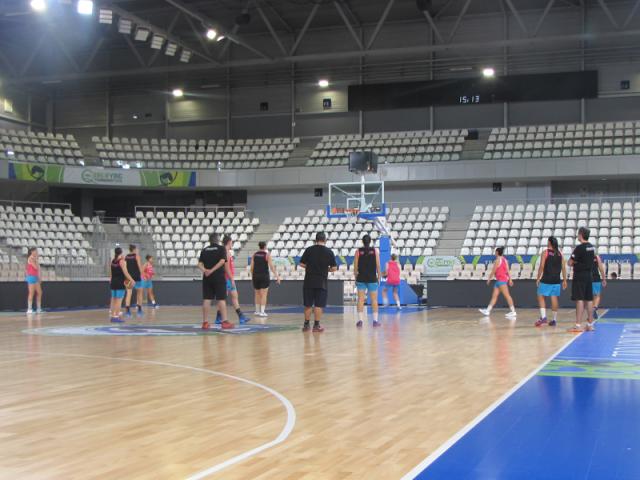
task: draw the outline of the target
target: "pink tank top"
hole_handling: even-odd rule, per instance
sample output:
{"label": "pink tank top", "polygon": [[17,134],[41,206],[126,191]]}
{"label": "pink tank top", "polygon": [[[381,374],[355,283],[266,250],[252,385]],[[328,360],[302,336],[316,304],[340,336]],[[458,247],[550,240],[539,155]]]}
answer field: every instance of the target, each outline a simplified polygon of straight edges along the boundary
{"label": "pink tank top", "polygon": [[37,276],[39,275],[39,271],[38,270],[35,266],[30,263],[27,263],[26,268],[26,275],[31,276]]}
{"label": "pink tank top", "polygon": [[505,282],[509,280],[510,276],[509,271],[507,265],[507,261],[502,257],[500,257],[500,263],[496,271],[495,276],[496,280]]}
{"label": "pink tank top", "polygon": [[387,264],[387,285],[400,285],[400,268],[398,262],[394,261],[389,261]]}
{"label": "pink tank top", "polygon": [[150,280],[153,278],[154,274],[154,269],[152,265],[151,264],[147,264],[144,268],[143,275],[143,279],[146,280]]}
{"label": "pink tank top", "polygon": [[228,259],[229,265],[229,269],[231,273],[231,278],[229,278],[225,270],[225,277],[227,280],[231,280],[235,276],[235,272],[234,257],[230,255],[229,255]]}

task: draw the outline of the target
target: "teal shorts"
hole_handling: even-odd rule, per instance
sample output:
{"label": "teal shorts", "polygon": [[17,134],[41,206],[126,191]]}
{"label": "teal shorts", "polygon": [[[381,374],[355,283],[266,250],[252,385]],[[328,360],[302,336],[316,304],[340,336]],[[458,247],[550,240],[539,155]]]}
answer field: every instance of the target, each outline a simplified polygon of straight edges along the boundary
{"label": "teal shorts", "polygon": [[227,279],[226,282],[226,288],[228,292],[234,292],[237,290],[233,283],[230,279]]}
{"label": "teal shorts", "polygon": [[111,290],[111,298],[115,298],[120,299],[124,298],[126,290]]}
{"label": "teal shorts", "polygon": [[39,277],[34,275],[28,275],[27,274],[26,279],[27,284],[32,285],[39,283]]}
{"label": "teal shorts", "polygon": [[357,290],[360,291],[368,291],[369,293],[378,291],[378,286],[379,286],[377,282],[370,283],[362,282],[356,282]]}
{"label": "teal shorts", "polygon": [[494,286],[494,288],[498,288],[502,286],[506,285],[509,283],[506,281],[500,281],[496,280]]}
{"label": "teal shorts", "polygon": [[[151,289],[153,288],[153,284],[152,280],[141,280],[141,281],[136,283],[136,287],[138,288],[147,289]],[[139,284],[139,288],[138,286]]]}

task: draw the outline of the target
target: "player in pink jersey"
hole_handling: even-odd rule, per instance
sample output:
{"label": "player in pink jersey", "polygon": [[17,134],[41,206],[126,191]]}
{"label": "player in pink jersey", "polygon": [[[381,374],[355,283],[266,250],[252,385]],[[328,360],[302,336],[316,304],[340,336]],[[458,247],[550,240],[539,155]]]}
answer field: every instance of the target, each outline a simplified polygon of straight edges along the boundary
{"label": "player in pink jersey", "polygon": [[386,283],[382,293],[383,300],[383,304],[385,307],[389,305],[388,298],[388,294],[387,290],[391,289],[397,308],[401,309],[399,294],[399,286],[401,282],[401,274],[400,265],[395,254],[391,254],[391,260],[386,265],[385,271],[383,275],[386,279]]}
{"label": "player in pink jersey", "polygon": [[28,304],[27,315],[35,313],[32,307],[34,295],[36,297],[37,313],[39,314],[43,312],[42,307],[42,289],[40,279],[40,268],[38,260],[38,252],[37,248],[33,247],[28,249],[26,269],[26,280],[28,287]]}
{"label": "player in pink jersey", "polygon": [[158,307],[153,289],[153,284],[152,280],[155,273],[153,263],[154,265],[154,259],[152,255],[146,255],[145,259],[146,261],[143,266],[142,277],[141,285],[143,290],[147,292],[147,301],[151,306],[153,308],[158,308]]}
{"label": "player in pink jersey", "polygon": [[486,309],[478,310],[485,316],[489,316],[498,299],[501,292],[509,306],[510,311],[505,316],[509,319],[516,319],[517,315],[512,298],[509,291],[509,287],[514,285],[510,275],[508,261],[503,257],[504,250],[503,246],[495,249],[496,259],[487,281],[489,285],[494,277],[495,283],[490,303]]}
{"label": "player in pink jersey", "polygon": [[[235,269],[233,253],[233,242],[230,236],[227,235],[223,237],[223,245],[227,251],[228,273],[225,268],[225,275],[227,294],[231,299],[232,304],[238,316],[239,324],[245,324],[251,320],[245,316],[240,307],[237,289],[234,278],[235,274]],[[222,320],[219,311],[216,317],[216,324],[221,324]]]}

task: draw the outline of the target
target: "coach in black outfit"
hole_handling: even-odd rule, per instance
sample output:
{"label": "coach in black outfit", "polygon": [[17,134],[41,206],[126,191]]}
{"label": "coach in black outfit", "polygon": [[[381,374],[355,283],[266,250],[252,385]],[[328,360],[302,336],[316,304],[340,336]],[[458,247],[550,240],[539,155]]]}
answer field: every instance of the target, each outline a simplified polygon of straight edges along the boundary
{"label": "coach in black outfit", "polygon": [[231,278],[226,250],[223,245],[218,244],[218,236],[212,233],[209,237],[210,244],[201,251],[199,258],[198,268],[203,274],[202,282],[203,302],[203,318],[202,329],[209,329],[209,324],[208,319],[211,307],[211,301],[216,299],[218,310],[221,316],[223,329],[234,328],[233,324],[227,322],[226,299],[227,294],[225,272]]}
{"label": "coach in black outfit", "polygon": [[587,324],[585,331],[590,331],[594,330],[593,323],[593,311],[592,306],[593,302],[592,279],[591,272],[595,256],[595,249],[593,245],[589,243],[590,230],[585,227],[580,227],[578,231],[578,239],[580,243],[574,250],[569,261],[569,266],[573,267],[574,272],[572,284],[572,300],[576,302],[576,323],[575,330],[581,330],[580,324],[586,307],[588,317]]}
{"label": "coach in black outfit", "polygon": [[314,312],[314,319],[313,332],[321,332],[325,329],[320,325],[320,321],[322,314],[322,309],[326,307],[327,300],[328,278],[329,272],[337,271],[337,266],[335,256],[331,249],[325,246],[326,240],[326,236],[324,232],[318,232],[315,239],[316,243],[312,246],[307,248],[302,255],[299,265],[306,270],[303,285],[304,319],[303,331],[308,331],[310,328],[310,321],[312,308]]}

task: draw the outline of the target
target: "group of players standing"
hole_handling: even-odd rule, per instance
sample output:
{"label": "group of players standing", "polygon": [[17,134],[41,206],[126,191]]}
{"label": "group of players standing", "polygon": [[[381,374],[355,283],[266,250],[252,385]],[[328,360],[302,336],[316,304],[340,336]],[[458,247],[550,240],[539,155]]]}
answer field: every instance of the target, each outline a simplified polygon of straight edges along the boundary
{"label": "group of players standing", "polygon": [[[607,285],[604,265],[594,246],[589,242],[590,230],[581,226],[578,231],[578,242],[568,262],[569,266],[573,268],[573,275],[571,299],[576,303],[576,323],[570,330],[575,332],[594,331],[594,320],[598,318],[598,310],[600,303],[602,289]],[[567,288],[567,275],[566,266],[556,238],[552,236],[548,238],[547,249],[543,252],[537,275],[537,298],[541,316],[535,323],[536,327],[557,325],[558,301],[562,290]],[[498,247],[495,252],[496,259],[487,281],[488,285],[495,278],[493,293],[488,308],[478,310],[485,316],[489,316],[501,293],[504,297],[510,310],[505,316],[510,319],[515,319],[517,315],[509,289],[513,285],[508,262],[503,255],[503,247]],[[546,297],[551,299],[552,318],[548,321],[546,311]],[[581,325],[586,315],[587,323],[583,330]]]}
{"label": "group of players standing", "polygon": [[154,264],[154,259],[152,255],[147,255],[143,266],[136,244],[129,246],[129,253],[124,255],[121,247],[115,247],[114,256],[111,261],[109,270],[111,295],[110,312],[110,322],[115,323],[123,323],[122,302],[125,298],[125,309],[124,316],[131,317],[131,304],[134,288],[136,292],[136,302],[134,308],[139,316],[143,315],[144,292],[146,291],[150,308],[158,308],[153,290]]}

